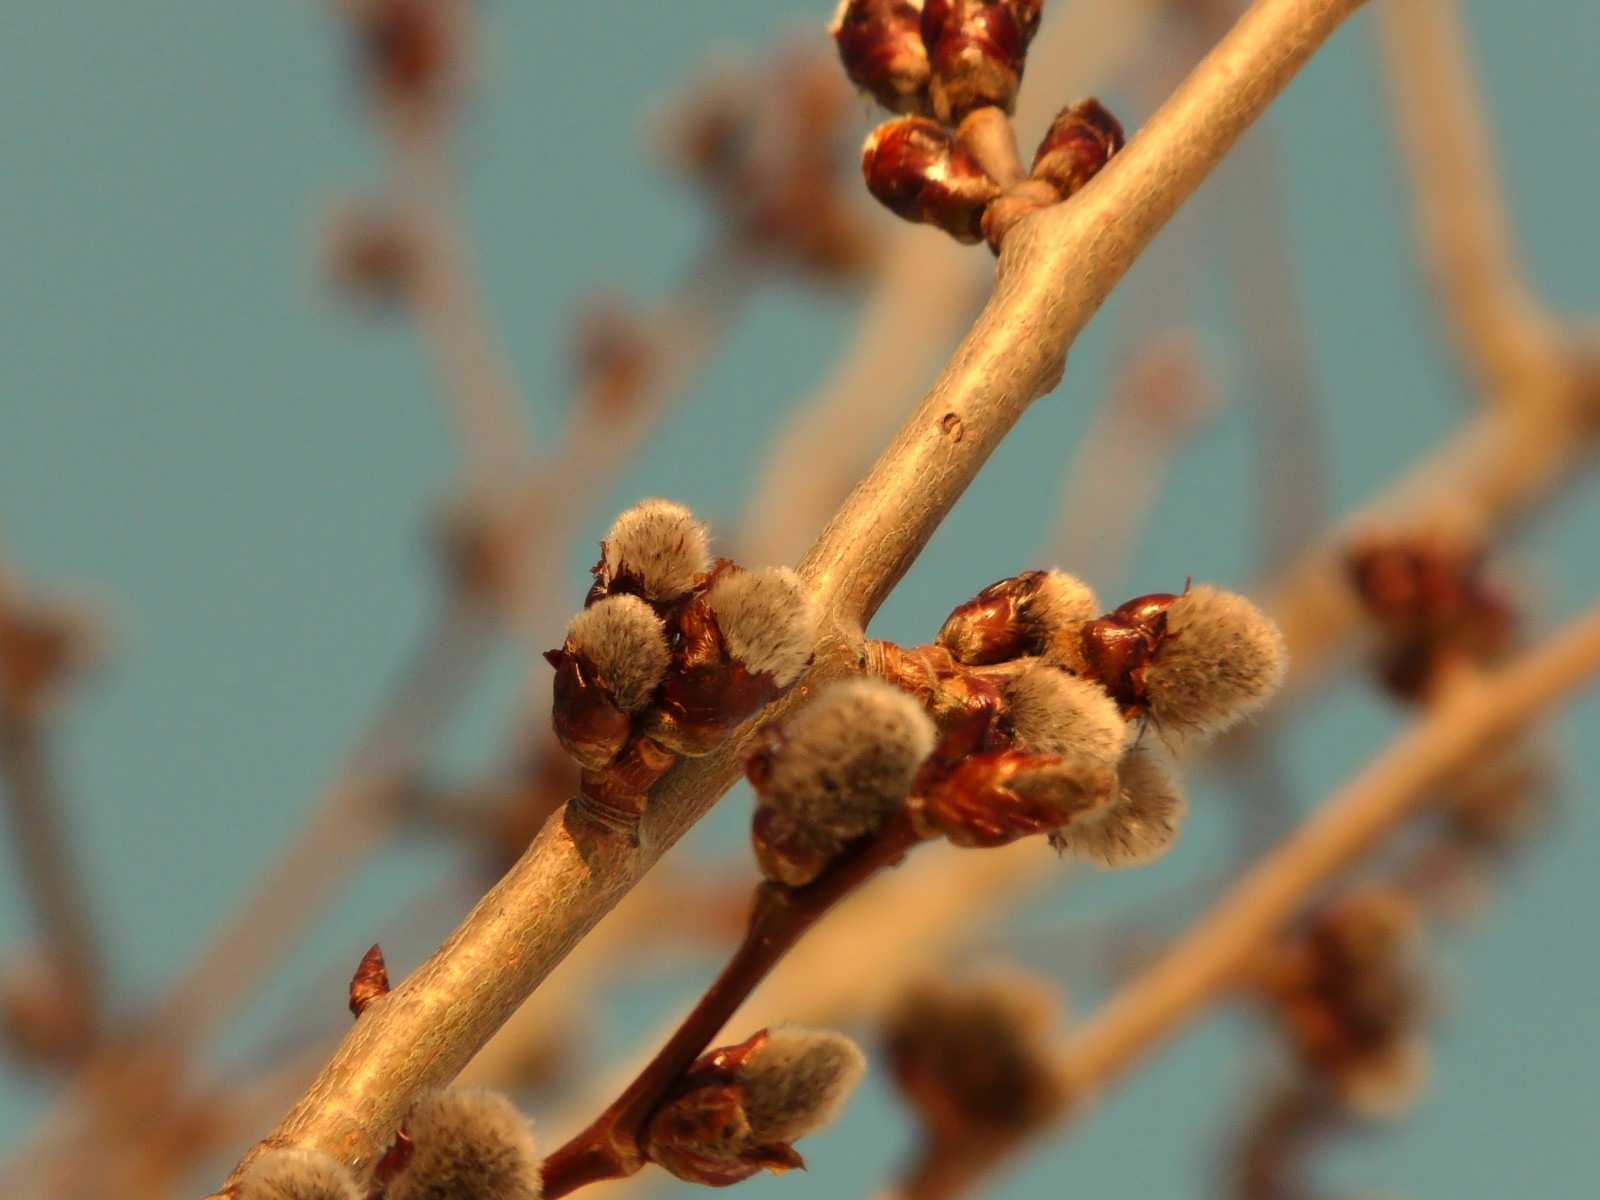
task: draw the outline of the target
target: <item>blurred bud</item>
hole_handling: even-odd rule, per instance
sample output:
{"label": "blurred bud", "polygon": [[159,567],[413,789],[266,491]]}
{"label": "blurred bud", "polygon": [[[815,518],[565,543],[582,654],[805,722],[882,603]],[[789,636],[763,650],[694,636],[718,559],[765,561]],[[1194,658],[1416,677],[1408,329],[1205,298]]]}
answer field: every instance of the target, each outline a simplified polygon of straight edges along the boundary
{"label": "blurred bud", "polygon": [[646,706],[668,670],[669,654],[664,625],[649,604],[633,595],[619,594],[606,597],[574,616],[563,647],[545,654],[556,670],[552,713],[554,730],[563,747],[583,765],[599,769],[612,760],[632,734],[634,715]]}
{"label": "blurred bud", "polygon": [[907,114],[926,113],[929,64],[921,33],[921,4],[912,0],[842,0],[829,27],[848,77],[892,112]]}
{"label": "blurred bud", "polygon": [[1099,602],[1086,584],[1060,570],[1031,571],[994,583],[954,610],[936,635],[935,643],[948,649],[957,661],[972,665],[992,664],[1029,655],[1047,655],[1053,645],[1076,640],[1080,627],[1100,613]]}
{"label": "blurred bud", "polygon": [[70,969],[46,947],[29,948],[8,958],[0,975],[0,1027],[8,1051],[18,1062],[35,1066],[57,1067],[80,1060],[94,1043],[96,1031],[95,1009],[88,981]]}
{"label": "blurred bud", "polygon": [[238,1188],[237,1200],[362,1200],[363,1194],[348,1168],[336,1158],[322,1151],[296,1148],[269,1150],[257,1158],[243,1175]]}
{"label": "blurred bud", "polygon": [[1120,122],[1093,98],[1071,104],[1058,114],[1041,142],[1032,164],[1031,178],[1050,183],[1064,200],[1075,194],[1123,147],[1125,139]]}
{"label": "blurred bud", "polygon": [[747,773],[759,796],[752,837],[758,863],[766,877],[793,887],[812,881],[850,841],[874,832],[885,818],[904,802],[917,769],[932,750],[936,736],[933,723],[915,700],[897,688],[877,680],[859,678],[827,685],[780,729],[770,727],[747,762]]}
{"label": "blurred bud", "polygon": [[602,542],[602,557],[593,571],[596,578],[588,603],[610,594],[631,593],[660,604],[687,595],[695,587],[698,577],[710,569],[709,538],[706,530],[685,506],[666,500],[646,499],[620,515]]}
{"label": "blurred bud", "polygon": [[1136,598],[1083,627],[1079,650],[1084,673],[1098,680],[1129,715],[1143,713],[1166,731],[1212,736],[1259,708],[1279,688],[1287,666],[1286,652],[1278,628],[1246,598],[1208,585],[1198,585],[1180,594],[1153,594]]}
{"label": "blurred bud", "polygon": [[373,94],[380,102],[402,106],[414,112],[438,113],[452,99],[466,68],[469,8],[467,0],[341,0],[353,30],[359,66]]}
{"label": "blurred bud", "polygon": [[1013,110],[1030,42],[1038,28],[1043,0],[924,0],[920,29],[931,67],[929,89],[934,115],[947,124],[956,124],[977,107],[995,106],[1008,113]]}
{"label": "blurred bud", "polygon": [[361,306],[374,308],[402,304],[416,279],[422,251],[417,223],[401,211],[364,197],[342,201],[329,213],[320,239],[322,267],[330,283],[343,297]]}
{"label": "blurred bud", "polygon": [[590,417],[605,421],[633,409],[652,370],[654,352],[644,320],[625,301],[613,300],[593,300],[585,306],[573,335],[573,358],[579,393]]}
{"label": "blurred bud", "polygon": [[513,498],[501,491],[476,491],[450,499],[439,514],[434,529],[435,552],[447,583],[470,597],[491,603],[507,595],[518,570],[517,523]]}
{"label": "blurred bud", "polygon": [[880,126],[870,134],[862,150],[862,170],[869,191],[892,212],[908,221],[933,224],[965,244],[981,240],[983,208],[1002,190],[952,134],[933,121],[922,117],[904,117]]}
{"label": "blurred bud", "polygon": [[30,719],[48,713],[68,688],[92,666],[102,653],[101,623],[87,604],[71,598],[38,599],[27,597],[13,601],[0,598],[0,710]]}
{"label": "blurred bud", "polygon": [[982,709],[962,721],[939,743],[913,783],[912,810],[918,828],[928,836],[940,835],[959,847],[997,847],[1030,835],[1051,832],[1110,801],[1117,772],[1104,760],[1059,757],[999,744],[992,739],[994,713]]}
{"label": "blurred bud", "polygon": [[796,573],[784,568],[743,569],[728,563],[716,571],[707,588],[669,618],[672,659],[666,678],[649,714],[648,733],[664,745],[681,754],[702,755],[719,746],[730,730],[793,684],[809,661],[818,617],[808,589]]}
{"label": "blurred bud", "polygon": [[1141,745],[1128,750],[1118,767],[1114,798],[1109,804],[1092,811],[1051,835],[1051,843],[1058,851],[1074,853],[1102,867],[1113,869],[1146,864],[1163,856],[1175,844],[1187,811],[1187,802],[1175,773],[1157,750]]}
{"label": "blurred bud", "polygon": [[742,1044],[710,1051],[690,1068],[677,1090],[649,1122],[643,1147],[651,1159],[680,1179],[712,1186],[725,1186],[748,1178],[764,1168],[777,1172],[805,1165],[790,1143],[833,1122],[866,1070],[865,1058],[852,1041],[834,1031],[781,1027],[759,1032]]}
{"label": "blurred bud", "polygon": [[1424,1009],[1423,982],[1420,966],[1421,920],[1414,901],[1396,887],[1368,886],[1342,896],[1315,917],[1303,935],[1285,945],[1266,985],[1303,1064],[1349,1109],[1359,1116],[1376,1117],[1401,1112],[1416,1100],[1426,1079],[1426,1051],[1418,1032]]}
{"label": "blurred bud", "polygon": [[1122,756],[1129,736],[1129,726],[1114,703],[1100,685],[1041,662],[1024,669],[1007,687],[1004,694],[1010,734],[1020,748],[1070,759],[1084,759],[1114,766]]}
{"label": "blurred bud", "polygon": [[1054,1067],[1050,1033],[1060,1018],[1061,1004],[1055,990],[1038,980],[1014,975],[996,975],[970,980],[922,983],[907,990],[892,1007],[886,1019],[884,1037],[891,1075],[937,1145],[959,1145],[991,1136],[1020,1136],[1045,1125],[1057,1117],[1066,1099],[1061,1079]]}
{"label": "blurred bud", "polygon": [[404,1122],[412,1146],[405,1166],[388,1184],[384,1200],[539,1200],[542,1191],[541,1156],[527,1121],[506,1096],[488,1089],[450,1088],[425,1092],[415,1101]]}

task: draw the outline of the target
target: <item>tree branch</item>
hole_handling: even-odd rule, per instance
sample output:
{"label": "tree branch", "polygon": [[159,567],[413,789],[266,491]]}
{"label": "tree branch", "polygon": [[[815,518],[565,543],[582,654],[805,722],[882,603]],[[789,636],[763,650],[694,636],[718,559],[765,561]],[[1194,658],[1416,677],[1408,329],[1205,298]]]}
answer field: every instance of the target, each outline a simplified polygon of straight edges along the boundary
{"label": "tree branch", "polygon": [[[1073,201],[1027,218],[1008,237],[994,297],[931,391],[799,567],[824,615],[814,669],[793,695],[852,667],[861,630],[1028,404],[1058,383],[1067,349],[1138,254],[1359,0],[1259,0],[1125,150]],[[452,1078],[516,1006],[650,865],[706,812],[736,776],[739,735],[724,750],[673,769],[655,788],[637,845],[553,820],[505,878],[490,891],[445,944],[398,989],[370,1005],[311,1087],[262,1146],[308,1146],[330,1151],[360,1169],[370,1168],[417,1090]]]}

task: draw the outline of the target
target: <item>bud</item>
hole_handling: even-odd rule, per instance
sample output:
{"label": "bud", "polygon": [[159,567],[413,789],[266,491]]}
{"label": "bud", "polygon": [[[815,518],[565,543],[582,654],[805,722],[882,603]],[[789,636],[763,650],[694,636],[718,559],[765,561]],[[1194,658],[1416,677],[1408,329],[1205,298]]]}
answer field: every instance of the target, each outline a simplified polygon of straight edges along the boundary
{"label": "bud", "polygon": [[931,67],[929,93],[935,117],[948,124],[957,124],[974,109],[994,105],[1009,114],[1013,110],[1030,42],[1038,28],[1043,0],[924,0],[920,29]]}
{"label": "bud", "polygon": [[81,1060],[95,1045],[97,1030],[95,998],[89,980],[46,945],[28,948],[9,956],[0,972],[0,1030],[7,1052],[24,1065],[58,1067]]}
{"label": "bud", "polygon": [[239,1184],[236,1200],[362,1200],[363,1194],[347,1166],[322,1150],[298,1149],[271,1149],[257,1158],[245,1172]]}
{"label": "bud", "polygon": [[1011,682],[1004,692],[1010,735],[1021,748],[1063,758],[1092,760],[1114,766],[1121,758],[1128,739],[1129,726],[1103,688],[1097,684],[1042,662],[1026,668]]}
{"label": "bud", "polygon": [[987,665],[1029,655],[1046,655],[1055,643],[1075,640],[1081,626],[1101,612],[1092,590],[1080,580],[1054,568],[1048,571],[1029,571],[991,585],[953,611],[936,636],[935,643],[948,649],[957,661],[971,665]]}
{"label": "bud", "polygon": [[1167,730],[1209,736],[1221,731],[1262,705],[1280,686],[1287,664],[1285,647],[1277,627],[1244,597],[1205,584],[1178,594],[1159,593],[1138,597],[1082,627],[1075,667],[1101,684],[1129,717],[1142,714]]}
{"label": "bud", "polygon": [[1115,869],[1149,863],[1163,856],[1176,841],[1187,810],[1187,801],[1176,776],[1157,750],[1141,745],[1128,750],[1118,769],[1114,801],[1051,834],[1051,845],[1059,851],[1074,853],[1100,866]]}
{"label": "bud", "polygon": [[374,308],[402,302],[415,280],[420,259],[419,228],[400,211],[380,203],[355,198],[340,205],[330,214],[321,237],[322,265],[329,281],[344,297],[357,304]]}
{"label": "bud", "polygon": [[994,711],[985,709],[974,713],[945,736],[921,770],[913,785],[912,808],[917,827],[927,836],[941,835],[960,847],[996,847],[1037,833],[1053,831],[1110,801],[1116,778],[1115,768],[1103,760],[1067,758],[991,744]]}
{"label": "bud", "polygon": [[983,237],[981,220],[985,206],[1002,190],[952,134],[930,119],[912,116],[882,124],[868,136],[862,152],[862,170],[869,191],[892,212],[908,221],[932,224],[964,243],[975,243]]}
{"label": "bud", "polygon": [[925,113],[929,65],[922,38],[920,4],[907,0],[842,0],[829,27],[849,79],[892,112],[908,114]]}
{"label": "bud", "polygon": [[891,1007],[883,1036],[893,1078],[936,1144],[959,1145],[990,1132],[1019,1136],[1049,1123],[1061,1110],[1066,1093],[1055,1065],[1050,1036],[1061,1006],[1054,989],[1038,980],[1013,975],[995,975],[972,980],[929,982],[912,987]]}
{"label": "bud", "polygon": [[425,1092],[415,1101],[404,1123],[412,1145],[407,1163],[388,1185],[384,1200],[439,1200],[446,1197],[476,1200],[538,1200],[542,1192],[541,1157],[527,1121],[506,1096],[488,1089],[450,1088]]}
{"label": "bud", "polygon": [[604,597],[572,618],[563,648],[547,652],[546,658],[556,669],[552,715],[554,730],[563,747],[584,766],[599,769],[611,761],[632,735],[634,715],[646,706],[668,670],[669,654],[664,626],[650,605],[633,595],[621,594]]}
{"label": "bud", "polygon": [[678,1178],[711,1186],[724,1186],[746,1179],[765,1168],[778,1172],[805,1165],[790,1143],[833,1122],[865,1072],[865,1058],[851,1040],[833,1031],[784,1027],[759,1032],[742,1044],[710,1051],[693,1065],[674,1094],[650,1121],[643,1144],[648,1156]]}
{"label": "bud", "polygon": [[747,763],[747,773],[759,796],[753,840],[758,863],[768,878],[797,887],[816,877],[847,843],[872,832],[905,800],[918,767],[933,749],[936,735],[932,721],[913,698],[887,683],[860,678],[828,684],[781,729],[769,729]]}
{"label": "bud", "polygon": [[1070,105],[1058,114],[1041,143],[1032,164],[1031,178],[1051,183],[1063,200],[1075,194],[1123,147],[1125,139],[1120,123],[1097,101],[1091,98]]}
{"label": "bud", "polygon": [[730,730],[793,684],[809,661],[817,623],[817,613],[808,588],[795,572],[782,568],[745,570],[729,563],[718,570],[704,591],[672,614],[669,623],[672,662],[650,714],[648,734],[679,754],[702,755],[719,746]]}
{"label": "bud", "polygon": [[374,92],[388,103],[402,103],[412,107],[432,107],[448,96],[462,71],[466,54],[466,14],[460,3],[446,3],[441,0],[343,0],[352,21],[360,63]]}
{"label": "bud", "polygon": [[589,601],[617,592],[631,593],[661,604],[687,595],[695,586],[698,577],[710,569],[708,533],[685,506],[664,499],[646,499],[620,515],[603,541],[601,559],[593,570],[596,580]]}
{"label": "bud", "polygon": [[0,710],[31,717],[50,711],[67,689],[98,659],[102,651],[99,621],[89,605],[72,598],[27,598],[0,600]]}
{"label": "bud", "polygon": [[359,1017],[373,1001],[389,993],[391,988],[385,960],[380,945],[375,943],[362,958],[348,988],[348,1004],[353,1015]]}

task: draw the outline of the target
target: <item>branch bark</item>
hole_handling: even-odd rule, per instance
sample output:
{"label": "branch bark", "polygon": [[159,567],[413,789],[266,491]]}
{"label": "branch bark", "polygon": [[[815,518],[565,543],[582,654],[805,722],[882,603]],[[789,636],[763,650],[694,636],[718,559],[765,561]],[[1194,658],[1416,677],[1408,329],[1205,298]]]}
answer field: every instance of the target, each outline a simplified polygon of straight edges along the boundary
{"label": "branch bark", "polygon": [[[824,615],[814,668],[792,695],[805,696],[817,682],[853,669],[863,628],[981,467],[1033,400],[1058,384],[1069,346],[1143,248],[1360,0],[1259,0],[1120,155],[1073,201],[1025,219],[1007,239],[994,296],[927,396],[800,565]],[[435,954],[396,990],[370,1005],[309,1090],[260,1147],[303,1146],[329,1151],[361,1170],[370,1169],[417,1090],[449,1080],[550,970],[656,859],[713,804],[736,776],[740,735],[722,750],[669,771],[655,789],[636,845],[553,821]]]}

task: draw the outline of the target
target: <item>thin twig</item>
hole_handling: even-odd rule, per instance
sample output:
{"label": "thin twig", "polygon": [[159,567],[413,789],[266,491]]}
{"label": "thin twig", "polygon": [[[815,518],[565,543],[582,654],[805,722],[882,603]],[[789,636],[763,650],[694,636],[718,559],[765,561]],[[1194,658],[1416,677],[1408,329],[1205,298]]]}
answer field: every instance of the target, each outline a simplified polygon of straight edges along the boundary
{"label": "thin twig", "polygon": [[[1026,218],[1013,231],[1002,254],[996,293],[944,374],[799,567],[823,614],[815,667],[794,695],[855,666],[860,630],[911,564],[970,481],[1033,400],[1059,380],[1067,348],[1149,241],[1334,29],[1358,6],[1358,0],[1259,0],[1142,131],[1074,201]],[[721,751],[672,769],[654,789],[637,843],[552,820],[523,857],[435,954],[395,991],[370,1005],[308,1092],[262,1145],[324,1148],[363,1170],[372,1165],[417,1089],[452,1078],[513,1009],[654,861],[704,814],[732,781],[748,726]]]}

